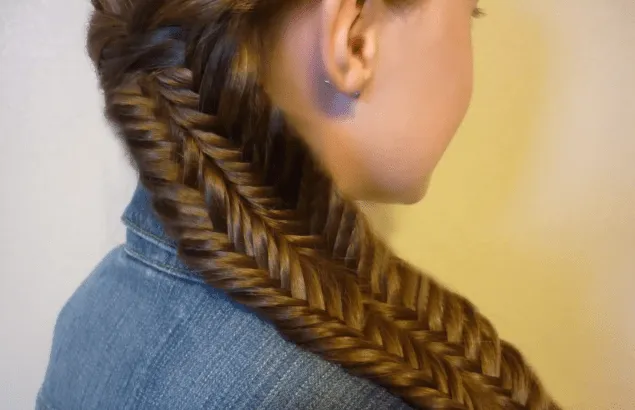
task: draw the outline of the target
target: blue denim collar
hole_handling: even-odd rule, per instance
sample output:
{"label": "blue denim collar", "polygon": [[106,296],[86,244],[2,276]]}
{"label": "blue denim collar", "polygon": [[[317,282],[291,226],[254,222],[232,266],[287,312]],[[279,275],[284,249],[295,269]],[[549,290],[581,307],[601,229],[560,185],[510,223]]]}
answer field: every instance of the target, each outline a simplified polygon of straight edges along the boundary
{"label": "blue denim collar", "polygon": [[179,260],[177,253],[177,245],[165,232],[152,207],[150,193],[139,183],[134,193],[131,201],[124,212],[122,219],[127,228],[125,251],[132,257],[151,267],[186,280],[193,280],[197,282],[202,282],[202,278],[197,274],[186,267],[184,263]]}

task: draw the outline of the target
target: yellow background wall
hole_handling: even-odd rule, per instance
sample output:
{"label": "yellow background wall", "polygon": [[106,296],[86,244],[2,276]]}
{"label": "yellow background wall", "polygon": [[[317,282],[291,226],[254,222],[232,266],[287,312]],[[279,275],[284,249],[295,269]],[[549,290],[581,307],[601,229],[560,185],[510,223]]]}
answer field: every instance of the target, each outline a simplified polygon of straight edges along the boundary
{"label": "yellow background wall", "polygon": [[438,169],[427,198],[417,206],[374,208],[372,214],[379,229],[387,235],[397,251],[454,289],[470,298],[497,326],[503,337],[520,347],[564,408],[578,410],[635,409],[635,3],[631,0],[577,1],[555,0],[481,0],[488,17],[475,23],[476,87],[472,108],[461,130]]}

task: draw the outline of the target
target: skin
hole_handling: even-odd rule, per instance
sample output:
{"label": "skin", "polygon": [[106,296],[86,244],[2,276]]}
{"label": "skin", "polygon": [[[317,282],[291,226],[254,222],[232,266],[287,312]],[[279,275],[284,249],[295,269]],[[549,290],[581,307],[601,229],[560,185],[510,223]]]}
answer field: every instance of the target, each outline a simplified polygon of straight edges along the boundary
{"label": "skin", "polygon": [[341,191],[351,199],[408,204],[417,202],[424,197],[430,177],[465,115],[471,98],[473,71],[471,32],[472,13],[476,7],[476,0],[432,0],[418,1],[403,8],[390,7],[381,0],[368,0],[360,7],[355,0],[321,0],[298,8],[290,13],[273,43],[265,84],[274,103],[282,109],[291,124],[331,175]]}

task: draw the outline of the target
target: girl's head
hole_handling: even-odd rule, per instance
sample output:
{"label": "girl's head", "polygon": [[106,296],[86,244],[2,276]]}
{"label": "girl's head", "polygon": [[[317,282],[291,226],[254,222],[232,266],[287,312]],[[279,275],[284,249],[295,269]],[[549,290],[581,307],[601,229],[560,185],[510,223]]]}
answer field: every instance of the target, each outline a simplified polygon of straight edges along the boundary
{"label": "girl's head", "polygon": [[294,9],[278,21],[271,47],[267,49],[265,85],[274,103],[283,110],[287,119],[323,164],[343,192],[354,198],[404,202],[415,202],[423,196],[426,182],[454,134],[466,111],[471,94],[472,80],[471,19],[476,7],[475,0],[385,1],[330,0],[326,1],[312,1]]}
{"label": "girl's head", "polygon": [[422,197],[426,182],[464,115],[471,92],[470,18],[476,2],[469,0],[92,0],[94,8],[87,43],[104,91],[107,114],[123,138],[166,231],[175,239],[181,259],[209,283],[270,320],[285,337],[362,377],[375,381],[419,408],[450,409],[557,409],[517,350],[499,339],[494,328],[467,300],[447,290],[394,255],[372,231],[351,198],[413,203]]}
{"label": "girl's head", "polygon": [[258,86],[275,107],[281,111],[288,127],[302,141],[344,194],[350,198],[394,202],[412,203],[422,198],[429,178],[466,112],[472,88],[471,19],[476,7],[476,0],[240,0],[177,0],[147,1],[93,0],[101,7],[126,14],[126,8],[130,9],[128,23],[151,34],[152,30],[173,26],[181,37],[205,25],[217,25],[218,32],[207,32],[206,36],[222,36],[226,46],[234,49],[226,54],[203,56],[210,46],[196,48],[191,36],[187,43],[186,57],[190,66],[198,59],[210,59],[195,72],[201,81],[215,65],[223,66],[231,76],[250,76],[249,83]]}

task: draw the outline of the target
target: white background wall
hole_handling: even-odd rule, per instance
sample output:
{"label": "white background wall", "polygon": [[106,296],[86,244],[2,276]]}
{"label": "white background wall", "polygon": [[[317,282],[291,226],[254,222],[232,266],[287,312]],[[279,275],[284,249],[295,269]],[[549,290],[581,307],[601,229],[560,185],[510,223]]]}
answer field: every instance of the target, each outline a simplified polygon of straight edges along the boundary
{"label": "white background wall", "polygon": [[31,409],[47,362],[53,325],[57,312],[76,286],[111,247],[124,238],[118,218],[134,185],[134,180],[116,142],[102,119],[101,100],[89,62],[84,53],[85,23],[90,4],[90,0],[0,0],[0,410],[16,410]]}
{"label": "white background wall", "polygon": [[[419,206],[374,209],[376,219],[400,253],[430,271],[457,290],[473,299],[499,328],[504,337],[519,345],[566,408],[581,410],[635,410],[635,156],[635,3],[631,0],[532,0],[481,0],[490,17],[476,23],[477,87],[473,108],[437,174],[429,198]],[[62,304],[99,259],[124,236],[118,218],[134,185],[134,178],[101,116],[101,100],[83,47],[89,0],[0,0],[0,410],[30,409],[43,376],[55,317]]]}

